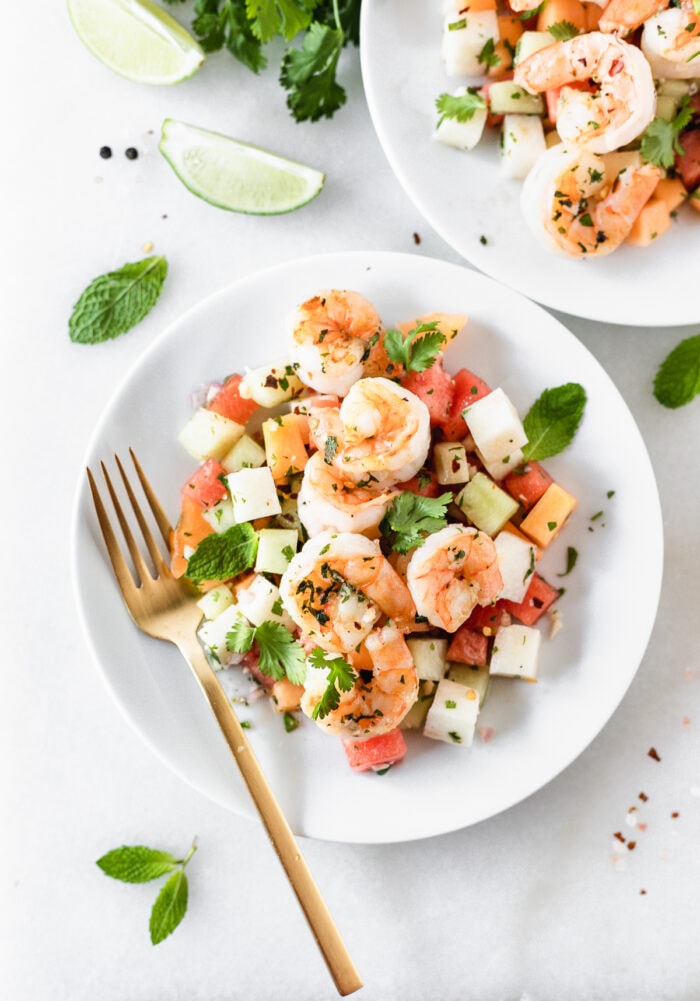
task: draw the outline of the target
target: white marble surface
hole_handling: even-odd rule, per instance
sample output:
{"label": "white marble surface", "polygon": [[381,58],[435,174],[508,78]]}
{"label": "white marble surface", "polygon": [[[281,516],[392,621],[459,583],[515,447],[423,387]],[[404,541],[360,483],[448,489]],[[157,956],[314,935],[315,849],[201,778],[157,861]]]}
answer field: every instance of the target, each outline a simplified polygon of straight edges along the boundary
{"label": "white marble surface", "polygon": [[[258,80],[225,55],[214,57],[197,77],[175,89],[144,89],[110,74],[85,51],[71,28],[62,2],[8,7],[3,76],[5,142],[0,160],[3,201],[3,453],[3,669],[0,678],[0,794],[1,798],[0,995],[10,1001],[222,1001],[232,999],[322,1001],[336,993],[264,834],[256,823],[228,814],[182,783],[141,742],[107,694],[78,627],[69,568],[69,528],[74,489],[91,428],[117,382],[168,322],[235,277],[299,255],[345,249],[389,249],[457,259],[415,211],[393,178],[375,138],[363,99],[356,52],[342,60],[349,105],[331,122],[295,126],[287,116],[274,65]],[[700,904],[700,632],[697,627],[700,400],[673,413],[655,403],[650,385],[661,358],[693,328],[640,331],[561,317],[611,373],[640,425],[658,477],[665,522],[666,566],[660,610],[648,650],[628,695],[598,739],[568,770],[530,800],[474,828],[397,848],[304,842],[303,848],[364,980],[365,1001],[562,1001],[694,1001],[700,989]],[[183,190],[157,152],[156,138],[164,117],[178,118],[254,141],[328,171],[323,195],[300,213],[269,219],[239,217],[212,209]],[[71,306],[91,277],[141,256],[147,242],[168,258],[171,271],[160,302],[141,326],[115,342],[95,347],[72,346],[66,331]],[[117,884],[101,874],[94,860],[119,843],[147,843],[184,853],[195,835],[200,847],[189,868],[191,893],[188,915],[174,935],[154,949],[146,927],[155,888]],[[115,149],[109,162],[97,156],[103,143]],[[138,161],[124,159],[126,146],[139,149]],[[639,539],[639,572],[644,574],[644,538]]]}

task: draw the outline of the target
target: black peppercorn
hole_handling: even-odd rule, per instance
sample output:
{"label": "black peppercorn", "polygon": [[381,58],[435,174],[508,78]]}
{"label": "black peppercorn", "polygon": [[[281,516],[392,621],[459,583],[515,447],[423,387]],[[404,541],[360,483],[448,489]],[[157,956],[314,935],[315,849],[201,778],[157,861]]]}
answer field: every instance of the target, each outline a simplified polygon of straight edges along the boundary
{"label": "black peppercorn", "polygon": [[108,146],[102,146],[99,151],[100,157],[104,159],[109,159],[112,155],[112,149]]}
{"label": "black peppercorn", "polygon": [[125,150],[125,155],[128,159],[133,160],[137,159],[138,155],[138,151],[134,147],[130,147]]}

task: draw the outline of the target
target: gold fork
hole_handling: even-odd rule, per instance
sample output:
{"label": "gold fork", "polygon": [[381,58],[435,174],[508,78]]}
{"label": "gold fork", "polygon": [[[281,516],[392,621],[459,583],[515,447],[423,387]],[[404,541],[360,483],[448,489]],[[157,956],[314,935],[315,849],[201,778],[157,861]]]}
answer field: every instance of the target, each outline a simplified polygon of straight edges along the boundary
{"label": "gold fork", "polygon": [[[362,983],[290,828],[268,784],[233,708],[206,657],[196,635],[196,629],[201,619],[201,612],[183,584],[173,576],[148,525],[120,460],[116,455],[115,460],[154,569],[150,568],[133,536],[104,463],[100,465],[136,574],[135,579],[117,540],[91,470],[86,470],[97,516],[107,549],[124,601],[136,626],[147,635],[174,643],[192,669],[210,705],[309,924],[339,993],[344,996],[357,991]],[[142,489],[166,545],[169,541],[171,526],[132,449],[130,454]]]}

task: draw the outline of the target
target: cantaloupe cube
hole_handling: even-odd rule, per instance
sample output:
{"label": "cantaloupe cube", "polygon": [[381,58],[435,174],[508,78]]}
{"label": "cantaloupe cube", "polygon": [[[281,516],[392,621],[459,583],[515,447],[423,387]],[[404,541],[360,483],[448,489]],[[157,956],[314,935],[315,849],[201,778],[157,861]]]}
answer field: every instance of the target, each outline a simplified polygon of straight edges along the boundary
{"label": "cantaloupe cube", "polygon": [[652,198],[645,205],[637,217],[626,239],[626,243],[634,246],[647,247],[671,227],[672,221],[669,209],[665,201]]}
{"label": "cantaloupe cube", "polygon": [[300,705],[300,700],[304,690],[303,685],[295,685],[286,678],[275,681],[270,690],[270,695],[274,710],[279,713],[292,712],[298,709]]}
{"label": "cantaloupe cube", "polygon": [[546,548],[559,532],[577,505],[577,500],[554,481],[520,524],[521,531],[543,548]]}
{"label": "cantaloupe cube", "polygon": [[548,0],[538,15],[536,27],[538,31],[546,31],[553,25],[563,21],[571,22],[580,32],[587,30],[587,18],[585,6],[580,0]]}
{"label": "cantaloupe cube", "polygon": [[584,9],[586,21],[586,31],[594,31],[598,30],[598,26],[603,12],[603,7],[594,2],[583,2],[582,5]]}
{"label": "cantaloupe cube", "polygon": [[675,178],[667,177],[660,180],[657,185],[652,196],[654,200],[660,200],[665,203],[670,213],[678,209],[688,199],[688,194],[682,182],[679,178]]}
{"label": "cantaloupe cube", "polygon": [[275,481],[286,481],[292,476],[303,471],[306,465],[308,457],[304,444],[301,424],[305,419],[299,415],[291,413],[266,420],[262,425],[262,430],[267,464]]}

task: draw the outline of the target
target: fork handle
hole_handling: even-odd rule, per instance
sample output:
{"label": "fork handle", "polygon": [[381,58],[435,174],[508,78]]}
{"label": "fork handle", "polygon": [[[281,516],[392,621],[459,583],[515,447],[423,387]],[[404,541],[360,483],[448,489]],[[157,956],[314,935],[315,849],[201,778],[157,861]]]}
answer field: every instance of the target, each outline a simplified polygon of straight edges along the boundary
{"label": "fork handle", "polygon": [[363,984],[300,850],[293,833],[271,789],[231,704],[196,638],[185,635],[176,643],[180,651],[190,665],[211,707],[274,847],[297,897],[339,993],[344,996],[359,990]]}

